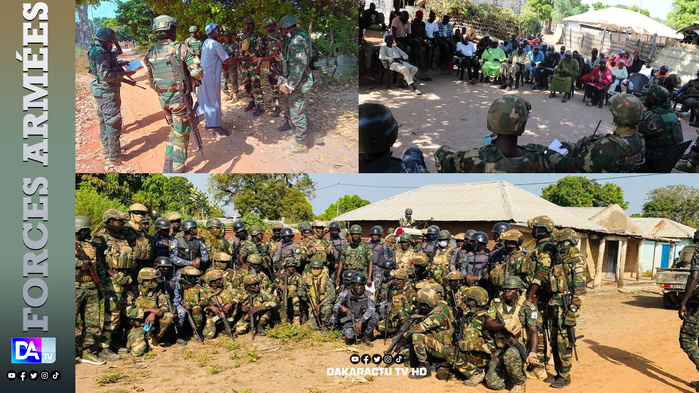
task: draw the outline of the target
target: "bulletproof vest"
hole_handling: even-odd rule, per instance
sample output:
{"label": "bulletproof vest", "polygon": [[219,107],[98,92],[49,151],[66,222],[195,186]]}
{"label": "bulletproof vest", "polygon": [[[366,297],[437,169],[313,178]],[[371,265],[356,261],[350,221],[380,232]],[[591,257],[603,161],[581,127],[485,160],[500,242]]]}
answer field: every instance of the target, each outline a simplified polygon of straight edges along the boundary
{"label": "bulletproof vest", "polygon": [[[548,169],[549,165],[543,154],[537,148],[530,146],[520,146],[520,148],[523,152],[523,156],[521,158],[521,163],[518,169],[513,171],[517,172],[537,172],[539,167]],[[483,169],[484,173],[502,173],[510,171],[511,165],[508,165],[508,171],[499,170],[498,165],[486,165],[489,164],[496,164],[500,162],[508,160],[499,150],[496,144],[491,144],[479,148],[479,156],[483,163]],[[536,163],[539,165],[532,165],[529,163]]]}
{"label": "bulletproof vest", "polygon": [[685,92],[686,95],[699,94],[699,78],[697,79],[693,79],[688,82],[688,86]]}
{"label": "bulletproof vest", "polygon": [[639,163],[643,160],[645,149],[645,140],[637,133],[632,134],[634,135],[625,136],[613,134],[607,136],[609,140],[619,145],[623,150],[622,154],[618,155],[616,165],[610,172],[621,171],[630,169],[633,166]]}
{"label": "bulletproof vest", "polygon": [[411,260],[415,253],[412,248],[409,247],[407,250],[403,251],[399,245],[396,251],[395,261],[398,269],[407,269],[410,265]]}
{"label": "bulletproof vest", "polygon": [[481,277],[484,271],[488,272],[487,271],[489,258],[487,254],[483,253],[483,254],[468,253],[466,257],[466,270],[465,274],[467,275]]}
{"label": "bulletproof vest", "polygon": [[370,241],[366,243],[371,249],[373,257],[373,262],[375,267],[383,266],[387,258],[388,258],[386,254],[388,250],[385,246],[385,243],[380,241],[375,243]]}
{"label": "bulletproof vest", "polygon": [[162,237],[156,233],[153,238],[155,242],[155,257],[168,257],[169,259],[170,253],[169,247],[170,237]]}
{"label": "bulletproof vest", "polygon": [[310,249],[311,248],[315,249],[315,254],[308,259],[319,260],[325,264],[327,261],[327,252],[325,244],[323,244],[322,240],[315,237],[311,237],[311,240],[308,242],[306,247]]}
{"label": "bulletproof vest", "polygon": [[439,248],[437,248],[433,260],[434,263],[446,268],[449,266],[449,254],[450,248],[447,248],[443,250]]}
{"label": "bulletproof vest", "polygon": [[421,244],[420,251],[425,253],[428,257],[430,262],[432,262],[434,258],[434,256],[437,246],[437,242],[435,241],[429,241],[425,244]]}
{"label": "bulletproof vest", "polygon": [[[96,258],[97,252],[94,246],[89,242],[81,241],[80,243],[76,243],[76,261],[81,261],[87,259],[89,264],[90,264],[95,272]],[[80,268],[76,268],[75,275],[76,282],[92,282],[92,278],[90,276],[89,271],[84,271]]]}
{"label": "bulletproof vest", "polygon": [[[136,308],[142,310],[149,308],[159,308],[157,300],[158,296],[158,292],[155,290],[151,292],[150,296],[144,295],[140,293],[138,297],[134,301]],[[129,318],[132,325],[137,326],[142,326],[145,320],[145,316],[141,319]]]}
{"label": "bulletproof vest", "polygon": [[462,265],[465,261],[465,260],[469,253],[465,249],[461,248],[460,248],[456,250],[456,251],[453,258],[454,258],[454,269],[457,270],[462,271]]}
{"label": "bulletproof vest", "polygon": [[503,242],[498,242],[494,246],[490,256],[490,262],[491,266],[498,264],[503,262],[507,254],[507,249]]}
{"label": "bulletproof vest", "polygon": [[348,300],[351,304],[351,312],[353,313],[355,320],[359,320],[361,318],[368,307],[368,301],[371,295],[369,291],[365,290],[360,296],[356,296],[351,289],[348,289],[349,293]]}
{"label": "bulletproof vest", "polygon": [[266,56],[273,56],[280,52],[280,46],[282,41],[277,34],[268,34],[264,37],[266,45]]}
{"label": "bulletproof vest", "polygon": [[362,246],[362,241],[356,247],[352,247],[351,244],[346,247],[344,251],[347,255],[343,268],[346,270],[354,270],[363,273],[367,271],[368,267],[368,261],[365,260],[364,253],[366,249],[367,245]]}
{"label": "bulletproof vest", "polygon": [[[510,314],[505,312],[505,303],[498,298],[494,299],[492,305],[503,320],[503,323],[517,326],[520,328],[521,336],[517,339],[521,342],[527,343],[527,330],[523,328],[521,320],[519,316],[521,308],[523,307],[523,302],[527,300],[521,296],[520,296],[515,305],[511,310]],[[505,348],[508,346],[507,342],[507,338],[505,334],[501,332],[494,332],[494,340],[496,348]]]}
{"label": "bulletproof vest", "polygon": [[475,312],[469,312],[465,319],[462,329],[462,336],[459,341],[458,344],[461,350],[467,352],[474,351],[488,353],[492,353],[491,348],[488,344],[488,336],[484,334],[483,322],[479,318],[484,317],[488,311],[482,309]]}
{"label": "bulletproof vest", "polygon": [[112,269],[131,269],[137,266],[134,258],[132,249],[129,245],[127,240],[123,239],[117,239],[108,234],[103,235],[106,241],[105,261],[108,267]]}
{"label": "bulletproof vest", "polygon": [[677,116],[669,105],[652,107],[650,111],[658,115],[662,120],[664,126],[661,134],[650,137],[644,135],[646,144],[646,151],[652,151],[658,147],[666,149],[669,147],[682,142],[683,136],[681,125]]}
{"label": "bulletproof vest", "polygon": [[337,238],[330,237],[329,240],[331,245],[333,249],[334,260],[339,261],[341,254],[341,253],[343,249],[347,244],[346,240],[338,236]]}
{"label": "bulletproof vest", "polygon": [[152,74],[152,81],[156,89],[159,93],[180,91],[180,82],[184,78],[181,60],[181,43],[172,41],[168,39],[159,41],[156,45],[151,48],[146,58],[146,62]]}
{"label": "bulletproof vest", "polygon": [[305,282],[311,297],[316,304],[322,303],[326,299],[327,295],[325,291],[325,286],[329,277],[325,274],[321,273],[318,277],[315,277],[311,274],[306,275]]}
{"label": "bulletproof vest", "polygon": [[178,256],[183,259],[188,261],[192,261],[197,258],[201,256],[201,246],[202,244],[200,240],[192,237],[189,241],[183,236],[176,238],[178,249]]}
{"label": "bulletproof vest", "polygon": [[554,264],[551,268],[548,279],[548,288],[552,294],[570,294],[570,286],[572,286],[572,272],[574,267],[565,261],[576,256],[572,254],[568,257],[562,258],[562,262]]}
{"label": "bulletproof vest", "polygon": [[153,257],[153,251],[151,243],[148,238],[141,233],[138,233],[138,237],[134,239],[132,247],[133,249],[134,259],[139,260],[151,260]]}

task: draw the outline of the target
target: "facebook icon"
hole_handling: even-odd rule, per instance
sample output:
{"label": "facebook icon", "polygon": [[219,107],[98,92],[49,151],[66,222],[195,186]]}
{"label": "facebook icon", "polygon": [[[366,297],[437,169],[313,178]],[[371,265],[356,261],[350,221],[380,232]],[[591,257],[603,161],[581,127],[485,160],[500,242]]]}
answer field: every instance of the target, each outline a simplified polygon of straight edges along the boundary
{"label": "facebook icon", "polygon": [[54,363],[56,359],[56,338],[12,338],[12,354],[11,363]]}

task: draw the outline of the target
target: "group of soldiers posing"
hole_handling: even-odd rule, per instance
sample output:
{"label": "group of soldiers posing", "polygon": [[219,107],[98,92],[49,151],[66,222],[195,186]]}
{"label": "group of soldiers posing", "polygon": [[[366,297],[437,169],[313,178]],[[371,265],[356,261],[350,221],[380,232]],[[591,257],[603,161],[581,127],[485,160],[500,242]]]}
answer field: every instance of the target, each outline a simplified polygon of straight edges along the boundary
{"label": "group of soldiers posing", "polygon": [[[305,323],[312,329],[341,329],[346,343],[372,345],[375,337],[394,338],[386,353],[403,355],[413,366],[426,368],[427,372],[410,378],[428,377],[434,369],[438,379],[459,378],[472,387],[485,380],[486,385],[499,390],[511,385],[514,392],[525,391],[526,369],[545,372],[549,346],[556,372],[542,376],[551,387],[560,388],[570,384],[571,354],[575,347],[575,324],[586,288],[586,261],[576,247],[579,237],[571,228],[556,230],[551,219],[543,215],[528,222],[537,245],[531,253],[522,248],[524,235],[504,221],[493,226],[494,249],[488,250],[488,234],[472,229],[454,236],[434,225],[424,229],[422,239],[415,239],[402,229],[385,234],[380,226],[371,227],[369,241],[363,242],[361,225],[351,225],[345,240],[338,222],[315,221],[298,225],[302,239],[296,244],[293,229],[274,222],[271,237],[265,241],[263,227],[254,224],[249,230],[241,220],[233,223],[234,236],[226,240],[224,225],[216,218],[208,219],[205,231],[199,232],[197,223],[174,212],[155,220],[155,235],[148,235],[148,208],[134,203],[127,214],[111,208],[103,213],[104,228],[91,237],[92,222],[84,216],[76,216],[76,322],[79,314],[84,325],[76,343],[76,355],[81,363],[98,364],[118,358],[120,327],[127,333],[126,350],[137,356],[173,343],[185,346],[192,335],[201,341],[215,337],[220,331],[233,337],[247,333],[265,336],[265,328],[278,322]],[[414,227],[411,208],[400,221],[401,229]],[[100,328],[99,298],[104,299],[104,327]]]}

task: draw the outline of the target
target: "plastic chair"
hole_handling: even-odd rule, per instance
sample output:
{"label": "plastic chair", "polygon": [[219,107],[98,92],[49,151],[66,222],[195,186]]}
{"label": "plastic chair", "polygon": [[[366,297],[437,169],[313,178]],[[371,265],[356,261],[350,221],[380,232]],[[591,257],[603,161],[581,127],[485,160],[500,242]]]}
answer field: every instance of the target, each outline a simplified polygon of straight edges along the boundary
{"label": "plastic chair", "polygon": [[387,84],[385,88],[390,89],[391,84],[397,82],[397,79],[398,73],[389,69],[389,66],[387,61],[386,60],[382,60],[381,62],[384,67],[381,77],[378,83],[379,85],[383,84],[383,80],[386,73],[387,71],[389,74],[387,80]]}
{"label": "plastic chair", "polygon": [[631,75],[628,79],[628,83],[626,93],[631,94],[638,96],[643,96],[643,88],[647,85],[649,81],[649,77],[639,73]]}

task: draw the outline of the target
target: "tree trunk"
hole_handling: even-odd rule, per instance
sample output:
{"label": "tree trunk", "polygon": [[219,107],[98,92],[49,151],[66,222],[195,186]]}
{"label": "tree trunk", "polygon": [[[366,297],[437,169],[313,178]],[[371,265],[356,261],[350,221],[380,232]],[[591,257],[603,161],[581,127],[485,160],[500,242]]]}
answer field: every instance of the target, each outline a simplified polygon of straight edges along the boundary
{"label": "tree trunk", "polygon": [[91,31],[89,22],[88,17],[88,5],[86,1],[84,4],[78,7],[75,7],[78,18],[78,22],[76,22],[76,47],[84,49],[88,49],[91,39]]}

